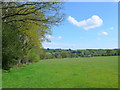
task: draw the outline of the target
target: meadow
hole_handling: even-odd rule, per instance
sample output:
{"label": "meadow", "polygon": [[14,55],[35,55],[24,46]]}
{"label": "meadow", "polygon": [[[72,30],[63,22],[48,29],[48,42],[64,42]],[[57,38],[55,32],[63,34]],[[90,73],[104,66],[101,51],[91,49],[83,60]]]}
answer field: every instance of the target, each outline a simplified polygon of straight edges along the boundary
{"label": "meadow", "polygon": [[69,58],[42,60],[37,63],[34,63],[29,65],[25,65],[25,67],[21,69],[14,68],[9,72],[3,72],[2,77],[3,81],[2,86],[3,84],[3,88],[118,88],[118,57],[116,56],[108,56],[104,57],[91,57],[73,58]]}

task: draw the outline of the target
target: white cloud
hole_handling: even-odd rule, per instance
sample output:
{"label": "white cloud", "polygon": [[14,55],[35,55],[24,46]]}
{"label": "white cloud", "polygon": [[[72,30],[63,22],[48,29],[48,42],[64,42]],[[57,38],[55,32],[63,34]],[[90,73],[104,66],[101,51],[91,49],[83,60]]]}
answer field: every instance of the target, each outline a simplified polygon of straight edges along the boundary
{"label": "white cloud", "polygon": [[117,47],[113,47],[113,49],[118,49],[118,45]]}
{"label": "white cloud", "polygon": [[49,46],[44,46],[44,48],[56,49],[62,48],[61,47]]}
{"label": "white cloud", "polygon": [[57,43],[51,42],[45,42],[42,44],[47,45],[59,45]]}
{"label": "white cloud", "polygon": [[114,0],[114,2],[119,2],[120,0]]}
{"label": "white cloud", "polygon": [[46,35],[46,36],[48,39],[55,38],[51,36],[51,35]]}
{"label": "white cloud", "polygon": [[70,16],[68,17],[68,21],[69,21],[73,24],[79,27],[81,27],[86,30],[98,27],[102,25],[103,24],[103,20],[98,16],[97,15],[93,15],[92,17],[86,20],[81,21],[79,22],[74,18]]}
{"label": "white cloud", "polygon": [[55,38],[59,39],[63,39],[62,38],[61,36],[59,36]]}
{"label": "white cloud", "polygon": [[103,32],[99,33],[99,35],[108,35],[110,34],[106,32]]}
{"label": "white cloud", "polygon": [[54,37],[50,35],[46,35],[46,37],[49,39],[56,39],[58,40],[62,39],[62,36]]}
{"label": "white cloud", "polygon": [[60,48],[65,49],[72,48],[76,48],[76,44],[66,43],[61,43],[49,42],[51,43],[48,42],[44,42],[43,45],[44,48]]}
{"label": "white cloud", "polygon": [[114,30],[114,27],[110,27],[109,30]]}

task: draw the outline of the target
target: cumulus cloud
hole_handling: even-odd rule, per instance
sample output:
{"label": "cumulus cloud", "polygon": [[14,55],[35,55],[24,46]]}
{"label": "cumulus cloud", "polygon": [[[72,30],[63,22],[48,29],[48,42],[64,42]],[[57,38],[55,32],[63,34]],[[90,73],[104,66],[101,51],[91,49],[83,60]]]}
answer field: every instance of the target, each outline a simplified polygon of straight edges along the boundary
{"label": "cumulus cloud", "polygon": [[42,44],[47,45],[59,45],[57,43],[51,42],[45,42]]}
{"label": "cumulus cloud", "polygon": [[58,40],[62,39],[62,36],[54,37],[50,35],[46,35],[46,37],[49,39],[56,39]]}
{"label": "cumulus cloud", "polygon": [[108,29],[113,30],[114,30],[114,27],[111,27]]}
{"label": "cumulus cloud", "polygon": [[46,35],[46,38],[50,39],[53,38],[55,38],[50,35]]}
{"label": "cumulus cloud", "polygon": [[102,25],[103,24],[103,20],[98,16],[97,15],[93,15],[92,17],[86,20],[80,21],[79,22],[74,18],[70,16],[68,17],[68,21],[69,21],[73,24],[79,27],[81,27],[86,30],[98,27]]}
{"label": "cumulus cloud", "polygon": [[62,38],[61,36],[59,36],[55,38],[59,39],[63,39]]}
{"label": "cumulus cloud", "polygon": [[76,44],[66,43],[61,43],[49,42],[51,43],[47,42],[44,42],[43,45],[44,48],[60,48],[65,49],[72,48],[76,48],[77,45]]}
{"label": "cumulus cloud", "polygon": [[119,2],[120,0],[114,0],[114,2]]}
{"label": "cumulus cloud", "polygon": [[106,32],[103,32],[99,33],[99,35],[108,35],[110,34]]}

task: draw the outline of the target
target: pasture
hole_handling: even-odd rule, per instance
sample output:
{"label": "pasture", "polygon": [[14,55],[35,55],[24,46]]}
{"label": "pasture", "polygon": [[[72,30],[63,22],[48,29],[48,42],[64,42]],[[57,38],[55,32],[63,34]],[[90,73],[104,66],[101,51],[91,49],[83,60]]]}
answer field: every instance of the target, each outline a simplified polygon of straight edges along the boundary
{"label": "pasture", "polygon": [[10,71],[12,72],[3,72],[3,76],[2,74],[3,80],[3,84],[2,82],[3,88],[118,88],[118,57],[116,56],[107,56],[105,57],[92,57],[74,58],[56,59],[42,60],[37,63],[27,65],[22,69],[18,69],[14,68]]}

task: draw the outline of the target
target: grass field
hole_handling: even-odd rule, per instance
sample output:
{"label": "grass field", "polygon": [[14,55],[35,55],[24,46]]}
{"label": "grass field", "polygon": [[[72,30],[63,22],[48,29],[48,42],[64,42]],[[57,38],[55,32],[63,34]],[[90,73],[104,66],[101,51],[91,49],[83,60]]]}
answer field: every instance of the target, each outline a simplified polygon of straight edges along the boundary
{"label": "grass field", "polygon": [[93,57],[75,58],[57,59],[51,60],[43,60],[37,63],[26,65],[25,68],[21,69],[12,69],[11,72],[4,72],[3,75],[3,88],[117,88],[118,86],[118,57],[114,56],[110,56],[108,57]]}

